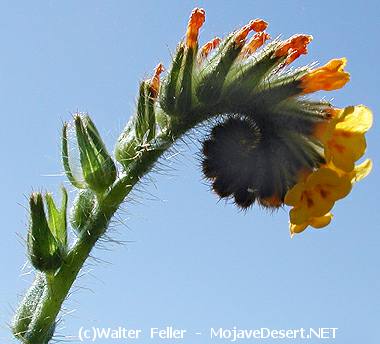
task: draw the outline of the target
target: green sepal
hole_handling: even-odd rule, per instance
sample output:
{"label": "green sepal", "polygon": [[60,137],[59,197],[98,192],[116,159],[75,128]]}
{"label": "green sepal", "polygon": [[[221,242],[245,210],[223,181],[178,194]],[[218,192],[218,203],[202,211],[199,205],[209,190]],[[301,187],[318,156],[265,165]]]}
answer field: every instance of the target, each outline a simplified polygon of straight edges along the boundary
{"label": "green sepal", "polygon": [[70,222],[73,228],[79,233],[85,226],[89,220],[91,216],[96,205],[97,199],[96,201],[96,196],[91,190],[87,189],[88,190],[80,190],[74,200],[70,215]]}
{"label": "green sepal", "polygon": [[67,134],[68,124],[64,123],[62,132],[61,153],[62,161],[65,172],[67,177],[73,186],[80,189],[84,189],[87,187],[86,184],[81,181],[77,180],[72,172],[69,160],[68,135]]}
{"label": "green sepal", "polygon": [[280,65],[282,59],[273,57],[273,53],[278,43],[275,42],[268,45],[263,52],[253,59],[248,58],[244,63],[237,64],[237,65],[230,69],[225,81],[222,97],[234,105],[245,103],[251,101],[252,94],[265,87],[265,79],[274,69]]}
{"label": "green sepal", "polygon": [[193,48],[186,47],[184,54],[182,70],[182,74],[179,82],[179,86],[178,95],[176,101],[176,114],[180,116],[185,115],[191,111],[193,100],[193,92],[192,94],[193,86],[193,76],[194,64],[197,52],[197,46]]}
{"label": "green sepal", "polygon": [[138,143],[136,138],[135,131],[135,126],[134,121],[132,118],[127,124],[125,128],[119,137],[115,149],[115,157],[118,162],[126,169],[131,162],[136,158],[137,154]]}
{"label": "green sepal", "polygon": [[98,193],[102,193],[115,181],[117,172],[116,167],[112,159],[108,153],[101,138],[92,121],[88,116],[82,117],[78,115],[75,118],[75,123],[76,133],[80,155],[80,160],[84,179],[89,188]]}
{"label": "green sepal", "polygon": [[161,131],[164,131],[169,128],[170,124],[170,118],[167,113],[166,113],[163,111],[156,110],[156,121]]}
{"label": "green sepal", "polygon": [[226,77],[232,66],[242,49],[243,45],[234,43],[234,33],[225,39],[222,43],[218,51],[207,63],[204,68],[201,69],[200,75],[196,77],[197,81],[196,94],[200,102],[208,104],[217,102],[220,97]]}
{"label": "green sepal", "polygon": [[38,270],[52,273],[60,267],[63,261],[64,252],[62,251],[62,247],[51,231],[45,214],[42,195],[39,193],[33,193],[30,198],[30,223],[27,241],[28,252],[32,265]]}
{"label": "green sepal", "polygon": [[67,202],[68,198],[66,189],[62,186],[62,196],[61,207],[62,208],[58,209],[55,204],[52,196],[49,192],[45,195],[45,199],[47,207],[48,217],[48,223],[50,230],[59,243],[65,248],[67,247]]}
{"label": "green sepal", "polygon": [[173,60],[172,65],[170,69],[166,78],[162,82],[161,90],[160,95],[160,105],[163,110],[169,114],[175,114],[175,107],[178,90],[178,80],[180,75],[184,54],[185,46],[181,43],[178,47]]}
{"label": "green sepal", "polygon": [[140,88],[138,101],[136,118],[135,123],[135,129],[136,137],[140,144],[144,144],[154,139],[156,135],[156,129],[155,106],[154,107],[155,101],[150,91],[150,83],[147,79],[140,84]]}

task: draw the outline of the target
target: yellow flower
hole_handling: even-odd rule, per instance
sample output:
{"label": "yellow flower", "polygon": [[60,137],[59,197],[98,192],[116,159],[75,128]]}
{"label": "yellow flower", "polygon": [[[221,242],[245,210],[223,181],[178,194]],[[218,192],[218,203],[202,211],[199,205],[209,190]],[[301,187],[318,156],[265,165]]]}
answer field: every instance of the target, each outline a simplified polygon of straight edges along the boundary
{"label": "yellow flower", "polygon": [[373,164],[371,160],[370,159],[366,159],[365,161],[360,164],[355,166],[353,170],[348,173],[340,169],[334,165],[330,162],[327,166],[329,168],[335,171],[340,177],[344,177],[349,179],[351,183],[352,184],[353,184],[367,177],[372,170]]}
{"label": "yellow flower", "polygon": [[322,167],[308,176],[305,181],[298,183],[291,189],[287,193],[285,197],[285,204],[293,206],[293,207],[290,211],[290,221],[292,224],[299,225],[303,224],[312,218],[320,217],[323,216],[331,210],[337,200],[346,197],[349,193],[352,187],[350,178],[346,175],[340,175],[335,171],[327,167]]}
{"label": "yellow flower", "polygon": [[329,165],[318,170],[309,175],[305,180],[297,184],[286,194],[285,203],[293,206],[290,212],[290,231],[292,236],[303,231],[309,226],[316,228],[321,228],[326,226],[330,223],[333,216],[329,212],[332,208],[336,200],[345,197],[351,189],[352,184],[361,180],[367,176],[372,171],[372,161],[369,159],[358,165],[348,174],[331,163]]}
{"label": "yellow flower", "polygon": [[364,135],[372,125],[372,113],[367,107],[361,105],[353,107],[352,106],[336,112],[336,116],[327,124],[322,124],[316,128],[315,136],[323,143],[324,147],[326,161],[331,162],[337,167],[344,171],[349,172],[353,170],[355,162],[362,157],[366,149],[366,141]]}
{"label": "yellow flower", "polygon": [[348,61],[344,58],[336,59],[330,60],[327,64],[323,66],[310,71],[310,72],[301,78],[301,87],[304,94],[318,91],[323,90],[328,91],[337,89],[341,88],[349,81],[350,77],[349,73],[345,72],[343,69]]}
{"label": "yellow flower", "polygon": [[366,159],[364,162],[356,166],[355,166],[354,170],[350,173],[351,182],[354,183],[359,181],[367,177],[372,170],[373,164],[371,160],[370,159]]}
{"label": "yellow flower", "polygon": [[332,213],[328,213],[323,216],[310,218],[308,220],[301,224],[294,224],[290,222],[289,228],[290,230],[291,236],[295,236],[293,235],[296,234],[303,232],[308,226],[312,226],[312,227],[317,229],[325,227],[330,224],[331,221],[333,217]]}

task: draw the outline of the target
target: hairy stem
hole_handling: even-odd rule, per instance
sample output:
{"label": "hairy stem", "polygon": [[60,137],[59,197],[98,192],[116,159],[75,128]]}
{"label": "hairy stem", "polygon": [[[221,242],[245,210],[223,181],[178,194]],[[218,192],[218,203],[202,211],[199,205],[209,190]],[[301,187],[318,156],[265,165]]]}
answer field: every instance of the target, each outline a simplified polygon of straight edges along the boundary
{"label": "hairy stem", "polygon": [[39,272],[35,281],[26,295],[30,294],[32,289],[43,290],[40,300],[34,311],[30,316],[31,320],[24,330],[20,331],[20,320],[17,316],[29,301],[27,297],[23,300],[16,314],[13,327],[16,336],[25,343],[30,344],[43,344],[48,343],[54,332],[56,318],[61,308],[62,304],[68,295],[70,289],[82,267],[99,238],[104,234],[112,217],[133,187],[152,167],[157,160],[171,145],[175,139],[172,135],[168,135],[162,134],[152,148],[142,153],[140,157],[131,163],[131,166],[125,175],[121,176],[104,196],[99,200],[98,205],[86,226],[81,232],[82,233],[71,249],[62,266],[54,275],[47,275],[46,280],[39,277]]}

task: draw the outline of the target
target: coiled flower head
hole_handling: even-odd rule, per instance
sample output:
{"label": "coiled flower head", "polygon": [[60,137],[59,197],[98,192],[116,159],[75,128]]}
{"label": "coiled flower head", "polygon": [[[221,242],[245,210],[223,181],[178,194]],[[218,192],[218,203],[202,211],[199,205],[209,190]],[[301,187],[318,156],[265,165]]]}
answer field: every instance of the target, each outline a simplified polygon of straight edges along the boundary
{"label": "coiled flower head", "polygon": [[[287,204],[292,206],[290,221],[291,234],[302,231],[309,225],[320,228],[328,224],[332,217],[330,211],[340,193],[325,187],[312,189],[333,191],[329,196],[320,198],[322,213],[305,208],[309,203],[304,201],[308,186],[323,184],[325,175],[334,175],[338,185],[349,185],[350,191],[356,172],[363,176],[369,173],[371,164],[366,163],[364,168],[355,167],[355,162],[363,155],[366,146],[364,134],[371,126],[372,116],[371,111],[363,106],[336,109],[330,102],[309,99],[304,96],[317,91],[329,91],[341,88],[349,81],[350,76],[344,69],[347,62],[345,58],[334,59],[317,69],[310,65],[294,69],[287,68],[293,61],[306,54],[313,37],[308,34],[297,34],[285,40],[275,39],[271,41],[267,31],[268,23],[262,19],[255,19],[223,38],[216,37],[199,48],[198,34],[205,21],[205,10],[196,7],[190,16],[185,38],[178,46],[173,58],[172,64],[160,82],[155,83],[155,93],[147,98],[150,105],[151,130],[143,132],[156,133],[143,143],[153,147],[159,133],[166,132],[176,139],[190,129],[211,119],[218,119],[203,143],[203,156],[202,167],[205,177],[210,181],[215,192],[219,197],[232,199],[238,207],[246,209],[256,203],[268,208],[277,208]],[[304,190],[297,202],[286,202],[297,187],[302,183]],[[125,134],[119,144],[121,154],[125,152],[122,144],[131,143]],[[295,222],[292,213],[303,213]],[[126,133],[135,130],[131,123]],[[310,177],[314,183],[306,182]]]}

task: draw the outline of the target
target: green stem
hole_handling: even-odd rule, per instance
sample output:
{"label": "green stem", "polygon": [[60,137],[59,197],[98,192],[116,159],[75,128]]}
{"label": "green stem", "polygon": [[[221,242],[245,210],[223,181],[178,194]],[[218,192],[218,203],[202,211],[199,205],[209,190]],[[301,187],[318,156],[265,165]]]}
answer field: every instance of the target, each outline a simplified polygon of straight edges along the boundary
{"label": "green stem", "polygon": [[[81,229],[81,235],[70,250],[61,268],[53,275],[48,275],[43,279],[38,272],[36,279],[19,307],[14,320],[13,327],[15,336],[27,344],[47,344],[53,336],[57,316],[79,272],[99,238],[104,234],[112,217],[131,190],[150,169],[162,154],[171,147],[173,143],[187,131],[212,115],[196,117],[190,116],[185,120],[171,123],[171,130],[164,131],[148,149],[142,152],[140,157],[130,163],[125,174],[118,179],[106,194],[99,198],[97,207],[84,228]],[[35,294],[36,289],[39,293],[39,303],[35,302],[33,310],[29,310],[27,322],[20,323],[20,313],[30,301],[27,296]]]}
{"label": "green stem", "polygon": [[[17,316],[29,301],[26,297],[20,305],[15,317],[13,326],[15,334],[25,343],[30,344],[44,344],[48,343],[54,332],[56,318],[69,291],[84,263],[98,240],[105,232],[112,217],[135,184],[149,171],[157,160],[171,145],[174,141],[173,137],[166,135],[161,135],[155,146],[151,149],[143,153],[140,158],[133,162],[126,174],[118,179],[107,194],[99,200],[98,206],[86,226],[81,232],[82,234],[73,246],[68,254],[62,267],[53,275],[47,276],[47,286],[39,285],[42,283],[46,283],[44,279],[37,277],[30,290],[43,287],[43,292],[39,302],[32,315],[32,319],[22,335],[17,329],[21,327]],[[29,290],[27,294],[31,294]]]}

